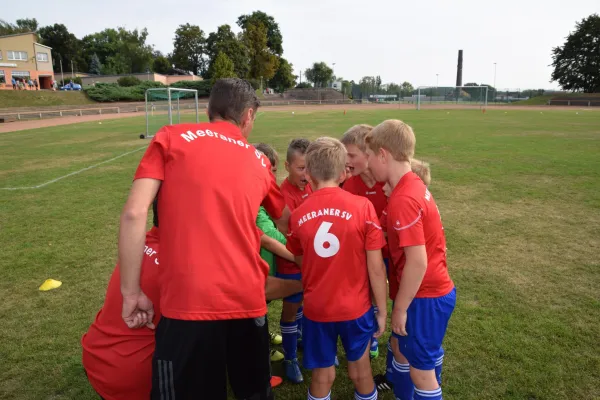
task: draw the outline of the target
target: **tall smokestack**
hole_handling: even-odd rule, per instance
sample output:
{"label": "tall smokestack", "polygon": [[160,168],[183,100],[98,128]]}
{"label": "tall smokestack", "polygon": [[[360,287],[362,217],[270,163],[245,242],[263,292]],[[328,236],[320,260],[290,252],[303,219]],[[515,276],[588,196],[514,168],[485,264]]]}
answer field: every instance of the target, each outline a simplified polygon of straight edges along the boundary
{"label": "tall smokestack", "polygon": [[463,50],[459,50],[458,53],[457,75],[456,82],[456,86],[462,86],[462,81],[463,61]]}

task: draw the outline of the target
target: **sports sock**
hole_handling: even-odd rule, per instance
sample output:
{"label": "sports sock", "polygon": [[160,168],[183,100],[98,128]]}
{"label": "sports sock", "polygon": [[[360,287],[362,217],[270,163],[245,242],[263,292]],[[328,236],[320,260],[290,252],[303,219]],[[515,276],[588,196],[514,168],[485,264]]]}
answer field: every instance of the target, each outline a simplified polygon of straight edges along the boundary
{"label": "sports sock", "polygon": [[413,396],[414,386],[410,377],[410,371],[409,364],[400,364],[394,358],[393,363],[393,390],[395,397],[399,400],[412,400]]}
{"label": "sports sock", "polygon": [[298,334],[298,338],[301,339],[302,339],[302,335],[303,331],[302,332],[303,324],[303,306],[300,306],[297,312],[296,317],[297,328]]}
{"label": "sports sock", "polygon": [[422,390],[420,390],[416,388],[414,389],[414,393],[413,400],[442,400],[442,390],[439,386],[438,389],[430,391]]}
{"label": "sports sock", "polygon": [[280,326],[282,338],[282,346],[284,350],[285,360],[292,360],[297,358],[297,322],[285,322],[281,321]]}
{"label": "sports sock", "polygon": [[386,366],[386,371],[385,376],[388,381],[393,383],[393,375],[394,371],[393,366],[393,362],[394,358],[391,343],[391,339],[389,339],[387,345]]}
{"label": "sports sock", "polygon": [[309,388],[308,395],[308,400],[330,400],[331,398],[331,390],[327,395],[327,396],[320,398],[312,396]]}
{"label": "sports sock", "polygon": [[371,393],[367,394],[361,394],[356,391],[355,392],[355,400],[376,400],[378,397],[378,393],[376,388],[374,388],[374,389]]}

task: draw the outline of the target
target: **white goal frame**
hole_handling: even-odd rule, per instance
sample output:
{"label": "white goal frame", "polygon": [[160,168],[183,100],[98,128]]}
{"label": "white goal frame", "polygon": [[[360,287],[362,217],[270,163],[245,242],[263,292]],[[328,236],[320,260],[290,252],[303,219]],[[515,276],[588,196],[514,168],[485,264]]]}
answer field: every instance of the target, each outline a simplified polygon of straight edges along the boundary
{"label": "white goal frame", "polygon": [[168,88],[151,88],[146,90],[145,95],[145,107],[146,127],[146,131],[145,135],[140,135],[140,138],[150,138],[154,137],[154,132],[149,132],[149,117],[154,115],[156,108],[154,105],[149,106],[148,99],[148,94],[151,92],[166,92],[168,104],[167,108],[168,120],[168,125],[173,125],[173,111],[176,110],[177,120],[176,124],[181,122],[181,110],[179,98],[175,99],[177,102],[173,102],[171,92],[183,92],[194,93],[194,103],[192,109],[195,109],[196,119],[196,123],[199,123],[199,114],[198,91],[193,89],[189,89],[166,87]]}
{"label": "white goal frame", "polygon": [[481,104],[483,109],[487,109],[488,104],[488,100],[489,86],[441,86],[443,87],[437,86],[421,86],[417,88],[417,92],[416,109],[419,110],[421,109],[421,91],[427,89],[436,89],[440,88],[457,89],[461,90],[465,88],[472,89],[481,89],[485,88],[485,95],[484,100]]}

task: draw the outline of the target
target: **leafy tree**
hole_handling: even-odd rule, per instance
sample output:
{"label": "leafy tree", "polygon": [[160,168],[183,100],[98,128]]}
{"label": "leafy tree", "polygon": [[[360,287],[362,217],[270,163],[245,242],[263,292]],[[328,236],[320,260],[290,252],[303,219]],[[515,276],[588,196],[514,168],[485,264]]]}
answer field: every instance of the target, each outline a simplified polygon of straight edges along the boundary
{"label": "leafy tree", "polygon": [[171,63],[168,58],[163,55],[163,54],[159,52],[155,52],[154,57],[152,68],[152,71],[158,73],[163,74],[167,74],[171,71],[172,67]]}
{"label": "leafy tree", "polygon": [[198,26],[187,23],[178,27],[175,33],[174,44],[174,48],[171,59],[175,67],[192,72],[197,75],[203,75],[206,69],[206,61],[205,57],[206,51],[206,40],[204,32]]}
{"label": "leafy tree", "polygon": [[415,90],[412,84],[406,81],[402,83],[400,87],[401,89],[401,96],[403,97],[407,97],[412,95]]}
{"label": "leafy tree", "polygon": [[373,94],[376,92],[376,85],[377,79],[373,76],[365,76],[359,81],[359,85],[361,89],[361,93],[365,96],[368,97],[368,95]]}
{"label": "leafy tree", "polygon": [[90,60],[94,53],[93,52],[86,57],[83,56],[81,43],[74,34],[70,33],[65,24],[55,24],[40,28],[38,31],[41,43],[52,48],[53,57],[56,61],[54,65],[54,72],[60,72],[60,64],[59,60],[62,60],[63,70],[70,72],[72,63],[74,68],[80,71],[89,70],[86,60]]}
{"label": "leafy tree", "polygon": [[378,92],[381,86],[382,81],[380,76],[377,76],[375,81],[375,85],[377,89]]}
{"label": "leafy tree", "polygon": [[256,24],[261,23],[267,28],[267,46],[271,51],[273,53],[279,56],[283,55],[282,36],[279,27],[274,18],[261,11],[256,11],[248,15],[243,15],[239,17],[237,22],[238,26],[244,30],[247,29],[248,24]]}
{"label": "leafy tree", "polygon": [[236,76],[234,69],[234,64],[224,52],[220,52],[215,59],[212,74],[211,83],[214,84],[216,80],[224,78],[232,78]]}
{"label": "leafy tree", "polygon": [[326,87],[329,82],[333,79],[333,70],[324,62],[315,62],[312,67],[305,70],[306,80],[313,83],[315,87]]}
{"label": "leafy tree", "polygon": [[308,88],[312,88],[312,85],[308,82],[301,82],[295,87],[299,89]]}
{"label": "leafy tree", "polygon": [[90,62],[89,73],[97,75],[101,75],[102,65],[99,58],[98,58],[97,54],[94,53],[91,58]]}
{"label": "leafy tree", "polygon": [[551,77],[553,81],[557,81],[563,89],[588,93],[600,92],[600,15],[593,14],[577,23],[575,32],[570,33],[564,44],[553,49],[552,54],[554,70]]}
{"label": "leafy tree", "polygon": [[250,71],[249,78],[258,79],[262,78],[269,80],[274,76],[279,64],[279,59],[271,52],[267,46],[267,28],[260,22],[256,23],[248,22],[243,33],[243,41],[248,50]]}
{"label": "leafy tree", "polygon": [[250,69],[248,57],[248,50],[242,41],[231,30],[230,25],[222,25],[218,27],[217,32],[210,33],[207,39],[206,53],[210,61],[208,69],[207,77],[211,77],[213,64],[219,52],[222,52],[233,62],[236,75],[241,78],[247,78]]}
{"label": "leafy tree", "polygon": [[279,66],[273,78],[269,82],[270,86],[274,88],[277,92],[282,93],[287,89],[294,87],[296,83],[297,76],[293,74],[293,65],[289,63],[286,59],[280,57],[279,62]]}
{"label": "leafy tree", "polygon": [[5,35],[17,34],[22,33],[32,32],[36,32],[38,28],[38,23],[35,18],[31,19],[24,18],[26,19],[17,19],[15,24],[9,22],[4,20],[0,19],[0,36]]}

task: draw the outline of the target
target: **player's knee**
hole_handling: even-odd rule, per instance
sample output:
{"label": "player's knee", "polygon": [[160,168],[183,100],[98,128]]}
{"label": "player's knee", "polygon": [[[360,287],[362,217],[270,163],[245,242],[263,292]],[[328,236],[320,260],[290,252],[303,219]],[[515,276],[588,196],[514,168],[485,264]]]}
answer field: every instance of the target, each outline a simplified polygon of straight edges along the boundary
{"label": "player's knee", "polygon": [[358,382],[362,382],[369,379],[372,379],[372,373],[371,368],[366,367],[364,368],[350,368],[348,372],[349,376],[349,377],[355,384],[355,386]]}
{"label": "player's knee", "polygon": [[282,311],[282,318],[281,316],[282,321],[287,322],[293,322],[296,320],[296,316],[299,308],[300,307],[300,303],[293,303],[285,301],[283,302]]}
{"label": "player's knee", "polygon": [[416,388],[423,390],[436,390],[439,386],[435,373],[435,369],[429,370],[421,370],[410,367],[410,376],[413,383]]}
{"label": "player's knee", "polygon": [[335,368],[331,368],[321,369],[316,369],[314,370],[311,378],[312,382],[313,382],[319,385],[327,385],[332,386],[335,379]]}

